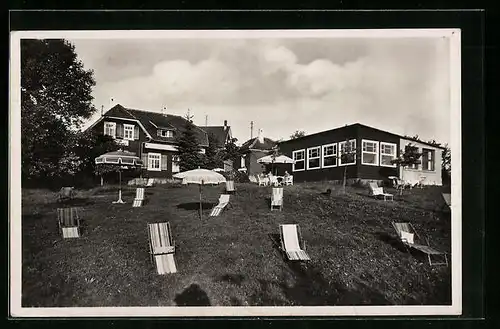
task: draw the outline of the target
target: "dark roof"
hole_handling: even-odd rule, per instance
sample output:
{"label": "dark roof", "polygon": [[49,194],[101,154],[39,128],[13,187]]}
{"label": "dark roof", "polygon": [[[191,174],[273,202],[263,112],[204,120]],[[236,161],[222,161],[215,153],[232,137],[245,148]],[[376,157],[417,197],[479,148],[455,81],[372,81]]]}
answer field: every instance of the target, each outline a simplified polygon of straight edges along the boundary
{"label": "dark roof", "polygon": [[229,126],[207,126],[203,127],[199,127],[209,134],[211,134],[216,138],[218,142],[217,146],[221,147],[225,145],[225,142],[227,139],[230,128]]}
{"label": "dark roof", "polygon": [[[158,136],[157,132],[158,128],[171,129],[182,133],[184,131],[184,127],[187,120],[180,116],[168,114],[165,115],[160,113],[128,108],[123,107],[122,105],[118,104],[103,114],[103,117],[115,117],[138,120],[150,135],[154,141],[175,143],[175,138],[170,138]],[[201,146],[208,146],[208,137],[206,132],[195,125],[195,133]]]}
{"label": "dark roof", "polygon": [[258,140],[258,136],[249,140],[242,144],[241,148],[240,146],[240,151],[246,151],[251,149],[266,150],[271,150],[278,143],[268,138],[264,137],[264,143],[262,143]]}
{"label": "dark roof", "polygon": [[320,134],[354,126],[363,127],[370,129],[379,131],[388,134],[416,142],[438,148],[445,149],[445,147],[433,144],[413,138],[414,137],[405,136],[386,131],[359,123],[355,123],[353,124],[344,126],[312,134],[297,138],[279,142],[281,144],[289,142],[307,138],[314,135]]}

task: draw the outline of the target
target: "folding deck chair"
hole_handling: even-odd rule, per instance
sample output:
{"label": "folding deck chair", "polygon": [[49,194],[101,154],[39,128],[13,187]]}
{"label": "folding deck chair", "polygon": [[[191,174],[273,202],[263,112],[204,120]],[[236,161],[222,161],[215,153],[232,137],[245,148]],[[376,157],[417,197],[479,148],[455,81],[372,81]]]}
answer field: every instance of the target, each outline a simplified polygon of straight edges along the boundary
{"label": "folding deck chair", "polygon": [[68,199],[70,199],[70,200],[74,198],[74,187],[62,187],[59,192],[58,196],[58,200],[61,201]]}
{"label": "folding deck chair", "polygon": [[[405,246],[409,253],[409,248],[413,248],[427,255],[428,259],[430,265],[444,265],[448,266],[447,254],[430,247],[428,240],[426,238],[427,245],[418,244],[414,242],[416,236],[420,241],[421,239],[413,226],[409,223],[397,223],[393,222],[392,224],[397,233],[400,240]],[[433,262],[431,258],[441,258],[441,261],[437,261]]]}
{"label": "folding deck chair", "polygon": [[393,200],[393,195],[388,193],[386,193],[383,191],[383,187],[379,187],[376,182],[371,182],[370,184],[369,182],[370,194],[373,196],[377,198],[382,196],[385,202],[388,199]]}
{"label": "folding deck chair", "polygon": [[81,236],[80,227],[80,218],[78,212],[78,208],[72,207],[67,208],[57,208],[58,226],[63,238],[77,238]]}
{"label": "folding deck chair", "polygon": [[226,192],[229,193],[234,193],[235,191],[234,181],[230,180],[231,181],[226,181]]}
{"label": "folding deck chair", "polygon": [[213,208],[209,216],[211,217],[218,216],[224,209],[229,203],[230,195],[228,194],[221,194],[218,204]]}
{"label": "folding deck chair", "polygon": [[135,207],[140,207],[142,206],[145,199],[145,197],[144,188],[137,188],[136,191],[136,196],[133,202],[132,206]]}
{"label": "folding deck chair", "polygon": [[174,255],[175,251],[175,245],[172,236],[169,222],[163,222],[161,223],[152,223],[148,224],[148,233],[150,252],[151,257],[156,266],[157,273],[161,275],[171,273],[176,273],[177,271]]}
{"label": "folding deck chair", "polygon": [[[305,243],[302,239],[299,225],[295,224],[280,224],[280,230],[281,248],[286,255],[289,260],[297,260],[299,261],[310,260],[309,256],[305,250]],[[302,248],[300,243],[302,240]]]}
{"label": "folding deck chair", "polygon": [[293,175],[288,175],[290,176],[285,176],[284,179],[284,183],[286,186],[293,185]]}
{"label": "folding deck chair", "polygon": [[283,189],[282,187],[280,188],[272,188],[271,205],[271,211],[274,210],[275,207],[278,207],[280,211],[283,209]]}
{"label": "folding deck chair", "polygon": [[444,203],[443,208],[445,207],[449,209],[450,211],[451,209],[451,194],[449,193],[442,193],[442,196],[444,200],[445,204]]}
{"label": "folding deck chair", "polygon": [[152,187],[154,183],[154,178],[149,178],[146,184],[146,187]]}

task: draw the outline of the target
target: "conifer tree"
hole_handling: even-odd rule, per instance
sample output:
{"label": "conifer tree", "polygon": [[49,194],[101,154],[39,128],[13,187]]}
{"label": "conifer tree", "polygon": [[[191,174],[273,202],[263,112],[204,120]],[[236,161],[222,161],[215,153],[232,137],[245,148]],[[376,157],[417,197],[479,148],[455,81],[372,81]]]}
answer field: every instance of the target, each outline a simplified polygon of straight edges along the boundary
{"label": "conifer tree", "polygon": [[178,149],[179,163],[180,171],[185,171],[195,169],[204,165],[203,156],[200,152],[201,149],[198,142],[195,130],[195,127],[192,121],[192,117],[188,114],[185,118],[186,120],[183,131],[179,136],[177,140],[178,144]]}

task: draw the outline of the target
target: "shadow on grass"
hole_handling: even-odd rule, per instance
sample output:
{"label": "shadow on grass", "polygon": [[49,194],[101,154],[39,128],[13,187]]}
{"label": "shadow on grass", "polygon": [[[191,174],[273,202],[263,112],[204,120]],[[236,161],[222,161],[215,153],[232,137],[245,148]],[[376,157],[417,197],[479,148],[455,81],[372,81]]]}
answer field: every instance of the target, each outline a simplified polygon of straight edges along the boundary
{"label": "shadow on grass", "polygon": [[[200,203],[198,202],[191,202],[189,203],[182,203],[177,205],[177,208],[190,211],[199,210],[200,206]],[[214,205],[215,207],[215,203],[202,202],[202,210],[205,210],[212,209]]]}
{"label": "shadow on grass", "polygon": [[55,206],[59,208],[68,207],[81,207],[95,204],[96,203],[88,198],[81,198],[75,197],[77,198],[62,200],[56,200],[55,202]]}
{"label": "shadow on grass", "polygon": [[218,279],[221,281],[223,281],[234,284],[240,287],[245,278],[245,276],[241,274],[225,274]]}
{"label": "shadow on grass", "polygon": [[195,284],[191,284],[189,287],[184,290],[181,294],[177,294],[174,300],[178,306],[210,306],[211,304],[208,296],[205,291],[201,289],[199,285]]}
{"label": "shadow on grass", "polygon": [[390,245],[394,248],[401,252],[406,253],[408,252],[407,248],[404,245],[399,238],[397,238],[385,232],[376,232],[374,234],[377,239]]}

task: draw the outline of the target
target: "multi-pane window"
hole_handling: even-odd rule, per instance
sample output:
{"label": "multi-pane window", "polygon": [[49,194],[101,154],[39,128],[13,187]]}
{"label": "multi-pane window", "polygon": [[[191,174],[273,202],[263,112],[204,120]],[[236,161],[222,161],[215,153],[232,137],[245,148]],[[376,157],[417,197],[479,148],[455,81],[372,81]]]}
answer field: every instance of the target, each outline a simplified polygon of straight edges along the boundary
{"label": "multi-pane window", "polygon": [[380,166],[392,167],[396,167],[396,164],[392,163],[392,161],[396,159],[396,144],[383,142],[380,142]]}
{"label": "multi-pane window", "polygon": [[124,139],[129,140],[134,140],[134,125],[126,124],[123,125],[124,129]]}
{"label": "multi-pane window", "polygon": [[434,150],[426,149],[422,149],[422,170],[433,171],[435,170],[435,152]]}
{"label": "multi-pane window", "polygon": [[378,142],[376,141],[366,140],[362,140],[362,164],[365,165],[371,165],[378,166]]}
{"label": "multi-pane window", "polygon": [[336,144],[332,144],[324,145],[323,148],[322,167],[324,168],[333,167],[337,165],[337,144],[335,143]]}
{"label": "multi-pane window", "polygon": [[356,162],[356,139],[352,139],[348,141],[339,142],[339,151],[338,149],[339,157],[339,165],[348,165],[355,164]]}
{"label": "multi-pane window", "polygon": [[160,171],[161,169],[161,154],[157,153],[148,153],[148,170],[153,171]]}
{"label": "multi-pane window", "polygon": [[158,135],[162,137],[172,138],[173,136],[173,131],[171,130],[158,130]]}
{"label": "multi-pane window", "polygon": [[114,122],[104,122],[104,135],[106,135],[110,136],[114,138],[116,137],[116,123]]}
{"label": "multi-pane window", "polygon": [[320,168],[320,162],[321,152],[320,154],[321,149],[319,146],[318,147],[308,148],[307,151],[308,158],[307,161],[307,169],[316,169]]}
{"label": "multi-pane window", "polygon": [[303,149],[301,150],[293,151],[292,154],[293,160],[295,160],[295,162],[292,167],[292,171],[301,171],[305,170],[305,150]]}

